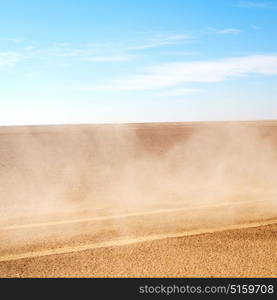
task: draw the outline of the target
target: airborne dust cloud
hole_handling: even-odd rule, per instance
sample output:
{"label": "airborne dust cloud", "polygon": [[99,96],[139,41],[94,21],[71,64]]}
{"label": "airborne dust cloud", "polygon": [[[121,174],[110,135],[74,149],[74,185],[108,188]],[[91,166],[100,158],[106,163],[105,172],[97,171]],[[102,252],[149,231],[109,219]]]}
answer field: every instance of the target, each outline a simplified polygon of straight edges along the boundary
{"label": "airborne dust cloud", "polygon": [[[0,127],[0,224],[17,224],[93,216],[106,216],[127,213],[172,209],[192,209],[196,207],[202,207],[194,221],[195,226],[209,216],[207,223],[215,219],[223,224],[258,218],[266,219],[276,217],[277,213],[277,123],[271,122],[229,123],[176,123],[113,125],[87,125],[8,127]],[[169,223],[174,231],[174,219],[165,220],[163,213],[150,217],[151,226],[161,226],[165,232]],[[127,225],[123,219],[118,221],[121,233],[132,231],[132,222],[129,217]],[[184,211],[177,227],[189,225],[190,216]],[[72,235],[81,234],[82,227],[75,226],[73,231],[58,233]],[[13,239],[23,239],[23,233],[9,237],[9,242]],[[208,208],[222,204],[227,204],[223,210]],[[55,230],[54,226],[47,229],[48,235],[50,230]],[[25,236],[24,241],[32,238]],[[241,202],[248,202],[245,207]]]}

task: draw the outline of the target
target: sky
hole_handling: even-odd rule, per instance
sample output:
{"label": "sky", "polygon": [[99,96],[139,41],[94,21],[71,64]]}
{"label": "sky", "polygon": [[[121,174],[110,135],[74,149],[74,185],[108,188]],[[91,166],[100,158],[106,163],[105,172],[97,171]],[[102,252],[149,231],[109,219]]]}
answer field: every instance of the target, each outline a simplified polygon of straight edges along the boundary
{"label": "sky", "polygon": [[277,0],[251,0],[247,1],[233,0],[70,0],[10,0],[0,2],[0,125],[104,123],[169,122],[188,121],[277,119]]}

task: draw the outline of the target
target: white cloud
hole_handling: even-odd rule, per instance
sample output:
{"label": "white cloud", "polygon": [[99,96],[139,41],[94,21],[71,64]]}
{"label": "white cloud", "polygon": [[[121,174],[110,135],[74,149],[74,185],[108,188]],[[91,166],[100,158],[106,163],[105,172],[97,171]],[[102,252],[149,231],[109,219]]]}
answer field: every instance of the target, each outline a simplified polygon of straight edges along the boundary
{"label": "white cloud", "polygon": [[99,62],[112,62],[129,61],[134,59],[138,56],[136,55],[132,55],[127,54],[123,55],[107,55],[95,56],[87,57],[86,61]]}
{"label": "white cloud", "polygon": [[239,1],[236,6],[239,7],[243,8],[264,9],[277,9],[277,4],[273,2],[269,1]]}
{"label": "white cloud", "polygon": [[104,61],[102,62],[111,61],[123,61],[132,60],[138,56],[133,54],[134,51],[140,51],[148,49],[161,47],[169,45],[174,45],[183,43],[188,40],[192,40],[192,37],[182,34],[155,34],[150,36],[136,37],[135,41],[125,41],[125,44],[115,43],[108,41],[100,43],[88,44],[78,48],[74,48],[70,43],[57,43],[53,46],[40,52],[50,56],[55,56],[83,58],[89,61]]}
{"label": "white cloud", "polygon": [[169,51],[164,53],[168,55],[181,56],[200,56],[201,54],[200,52],[192,51]]}
{"label": "white cloud", "polygon": [[24,59],[23,55],[20,54],[16,52],[0,52],[0,66],[6,66],[10,67],[15,65],[19,62]]}
{"label": "white cloud", "polygon": [[59,43],[54,43],[54,46],[57,47],[61,47],[62,48],[66,47],[70,47],[72,44],[68,42],[57,42]]}
{"label": "white cloud", "polygon": [[[58,42],[50,44],[48,47],[42,48],[36,43],[29,43],[16,52],[0,52],[0,66],[6,65],[7,66],[11,66],[24,59],[31,61],[31,60],[39,62],[44,61],[54,58],[66,59],[68,62],[80,60],[91,62],[125,62],[133,60],[141,56],[133,52],[136,51],[165,46],[166,45],[173,45],[181,43],[191,38],[183,34],[151,34],[153,35],[144,36],[139,38],[135,37],[134,41],[125,41],[122,45],[120,42],[114,43],[111,41],[104,41],[100,43],[81,45],[78,47],[74,47],[74,45],[68,42]],[[15,39],[9,39],[11,41],[18,44],[26,40],[19,38]]]}
{"label": "white cloud", "polygon": [[189,36],[182,34],[172,34],[174,35],[170,35],[166,37],[165,37],[164,41],[168,41],[166,42],[173,41],[177,41],[184,40],[190,38]]}
{"label": "white cloud", "polygon": [[36,48],[32,45],[31,45],[24,47],[24,50],[27,51],[31,51],[35,49]]}
{"label": "white cloud", "polygon": [[148,40],[144,41],[141,43],[137,45],[131,46],[126,48],[127,51],[143,50],[148,49],[171,45],[179,44],[189,40],[192,40],[192,37],[182,34],[172,34],[170,35],[157,35]]}
{"label": "white cloud", "polygon": [[85,90],[118,90],[125,91],[132,90],[150,90],[174,87],[181,84],[197,82],[200,83],[211,83],[223,81],[230,78],[246,76],[253,73],[264,75],[277,75],[277,55],[254,55],[252,56],[240,57],[208,61],[178,62],[163,64],[149,68],[148,68],[144,74],[134,76],[130,78],[115,80],[102,87],[101,86],[89,88]]}
{"label": "white cloud", "polygon": [[95,51],[88,49],[70,49],[65,51],[63,50],[59,52],[58,51],[58,55],[66,57],[83,57],[88,56],[96,53],[95,52]]}
{"label": "white cloud", "polygon": [[169,89],[163,90],[160,92],[156,94],[156,96],[165,97],[174,97],[187,95],[199,92],[201,91],[200,89],[192,88],[176,88],[174,89]]}
{"label": "white cloud", "polygon": [[19,38],[15,38],[9,39],[9,40],[14,43],[17,44],[18,44],[22,43],[26,40],[23,38],[17,37]]}
{"label": "white cloud", "polygon": [[262,29],[260,27],[254,24],[252,24],[250,25],[251,29],[256,30]]}
{"label": "white cloud", "polygon": [[231,28],[226,28],[224,29],[215,29],[215,32],[218,34],[237,34],[242,32],[242,30],[241,29]]}

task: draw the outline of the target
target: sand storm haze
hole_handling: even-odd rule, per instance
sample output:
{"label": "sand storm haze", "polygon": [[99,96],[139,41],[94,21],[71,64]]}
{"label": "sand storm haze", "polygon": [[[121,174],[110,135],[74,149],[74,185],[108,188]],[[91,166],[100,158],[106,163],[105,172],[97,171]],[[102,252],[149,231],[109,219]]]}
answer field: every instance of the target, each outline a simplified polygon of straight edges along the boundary
{"label": "sand storm haze", "polygon": [[[164,253],[167,243],[175,243],[173,238],[184,239],[186,247],[181,247],[186,255],[194,249],[187,241],[195,238],[201,245],[204,256],[205,246],[221,234],[228,245],[240,235],[241,247],[247,246],[251,237],[258,249],[266,249],[269,256],[266,263],[273,263],[274,268],[265,266],[265,275],[276,275],[276,240],[275,221],[277,217],[277,121],[254,121],[247,122],[156,123],[115,125],[76,125],[9,127],[0,127],[0,276],[13,276],[23,262],[37,267],[29,268],[25,276],[64,276],[68,274],[79,276],[135,276],[141,274],[145,276],[161,276],[163,268],[158,266],[158,271],[150,268],[147,272],[138,271],[136,262],[134,268],[126,270],[118,265],[118,275],[107,266],[96,272],[90,270],[74,271],[74,263],[57,274],[50,270],[46,274],[41,271],[40,264],[45,265],[49,259],[57,259],[57,264],[63,264],[71,254],[73,261],[81,260],[84,265],[89,250],[101,260],[108,255],[110,260],[113,254],[105,252],[112,247],[112,253],[126,251],[137,252],[138,247],[148,247],[149,243]],[[174,272],[166,269],[163,276],[188,276],[198,274],[186,267],[181,263],[178,270],[174,266]],[[223,251],[231,253],[225,264],[232,263],[232,258],[237,259],[238,251],[236,243]],[[200,268],[203,276],[215,275],[218,266],[210,262],[209,272]],[[220,268],[217,275],[228,276],[227,270]],[[263,241],[254,239],[264,230]],[[248,274],[251,266],[247,263],[243,274]],[[255,228],[260,224],[266,227],[269,231]],[[258,265],[254,275],[262,275]],[[181,249],[175,257],[180,260],[182,256]],[[213,253],[213,246],[208,246],[208,253]],[[199,254],[191,254],[193,259],[199,258]],[[251,249],[251,256],[255,257],[255,249]],[[132,254],[128,253],[128,260],[132,261]],[[247,237],[246,230],[254,232]],[[213,233],[219,230],[228,232]]]}

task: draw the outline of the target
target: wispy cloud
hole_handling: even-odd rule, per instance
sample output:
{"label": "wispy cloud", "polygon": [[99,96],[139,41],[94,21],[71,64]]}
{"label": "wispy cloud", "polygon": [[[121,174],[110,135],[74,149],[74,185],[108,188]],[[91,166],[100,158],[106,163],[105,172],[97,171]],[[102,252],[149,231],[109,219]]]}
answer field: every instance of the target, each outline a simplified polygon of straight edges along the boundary
{"label": "wispy cloud", "polygon": [[184,34],[174,34],[153,34],[149,36],[140,36],[133,40],[125,40],[123,43],[109,41],[101,43],[96,43],[84,45],[81,47],[76,48],[69,43],[57,43],[50,48],[45,50],[50,54],[66,57],[78,57],[86,59],[90,61],[127,61],[135,58],[139,55],[134,54],[134,52],[138,52],[154,48],[158,48],[171,45],[175,45],[185,43],[186,41],[190,41],[194,38]]}
{"label": "wispy cloud", "polygon": [[134,76],[130,78],[115,80],[102,86],[86,88],[86,90],[117,90],[121,91],[136,90],[151,90],[174,87],[188,83],[213,83],[223,81],[232,78],[246,76],[254,73],[264,75],[277,75],[277,55],[255,55],[253,56],[240,57],[208,61],[178,62],[158,65],[147,69],[144,74]]}
{"label": "wispy cloud", "polygon": [[[133,40],[124,40],[124,42],[112,41],[105,41],[85,44],[77,46],[69,42],[56,42],[51,44],[46,47],[41,47],[36,43],[29,42],[18,49],[18,52],[25,56],[26,59],[43,61],[59,58],[67,61],[67,63],[74,60],[75,61],[79,60],[91,62],[126,62],[134,60],[142,56],[141,52],[148,49],[157,48],[172,45],[181,44],[193,38],[186,35],[178,33],[170,34],[158,34],[145,35],[137,37]],[[15,54],[5,61],[7,65],[9,60],[11,65],[12,59],[16,60]],[[21,43],[21,39],[12,40],[15,43]]]}
{"label": "wispy cloud", "polygon": [[188,95],[202,91],[200,90],[202,89],[190,88],[177,88],[173,89],[169,89],[163,90],[158,93],[156,93],[156,96],[165,97],[176,97],[181,96]]}
{"label": "wispy cloud", "polygon": [[0,66],[9,66],[7,67],[15,66],[16,64],[24,59],[24,56],[22,54],[15,52],[0,52]]}
{"label": "wispy cloud", "polygon": [[18,44],[22,43],[26,40],[23,38],[20,37],[16,38],[12,38],[8,40],[12,42],[14,42],[12,43]]}
{"label": "wispy cloud", "polygon": [[237,7],[253,9],[277,9],[277,5],[276,2],[266,1],[241,1],[236,4]]}
{"label": "wispy cloud", "polygon": [[86,58],[87,61],[98,62],[117,62],[130,61],[138,57],[136,56],[138,55],[123,54],[121,55],[113,55],[91,56]]}
{"label": "wispy cloud", "polygon": [[237,34],[243,32],[243,30],[235,28],[227,28],[223,29],[214,29],[215,33],[220,34]]}
{"label": "wispy cloud", "polygon": [[201,54],[200,52],[192,51],[168,51],[163,54],[178,56],[200,56]]}
{"label": "wispy cloud", "polygon": [[73,49],[59,49],[59,52],[56,47],[56,49],[48,50],[48,54],[56,56],[59,56],[68,59],[73,58],[77,59],[77,58],[90,62],[119,62],[130,61],[135,59],[140,55],[130,53],[130,52],[125,51],[121,51],[118,49],[114,49],[111,46],[112,50],[108,51],[106,49],[102,49],[102,51],[98,49],[87,47],[83,47],[85,48]]}
{"label": "wispy cloud", "polygon": [[164,46],[180,44],[193,39],[192,37],[184,34],[170,34],[168,35],[156,35],[153,37],[146,39],[135,45],[130,46],[125,49],[126,50],[130,51],[143,50],[147,49],[156,48]]}
{"label": "wispy cloud", "polygon": [[97,52],[93,49],[92,49],[85,47],[81,49],[80,48],[76,49],[77,48],[73,48],[63,49],[65,48],[60,49],[56,47],[55,48],[51,50],[51,49],[46,50],[48,53],[53,54],[53,50],[56,55],[56,56],[71,57],[90,57],[91,55],[95,55]]}
{"label": "wispy cloud", "polygon": [[251,29],[256,30],[262,29],[260,27],[254,24],[252,24],[250,25]]}

